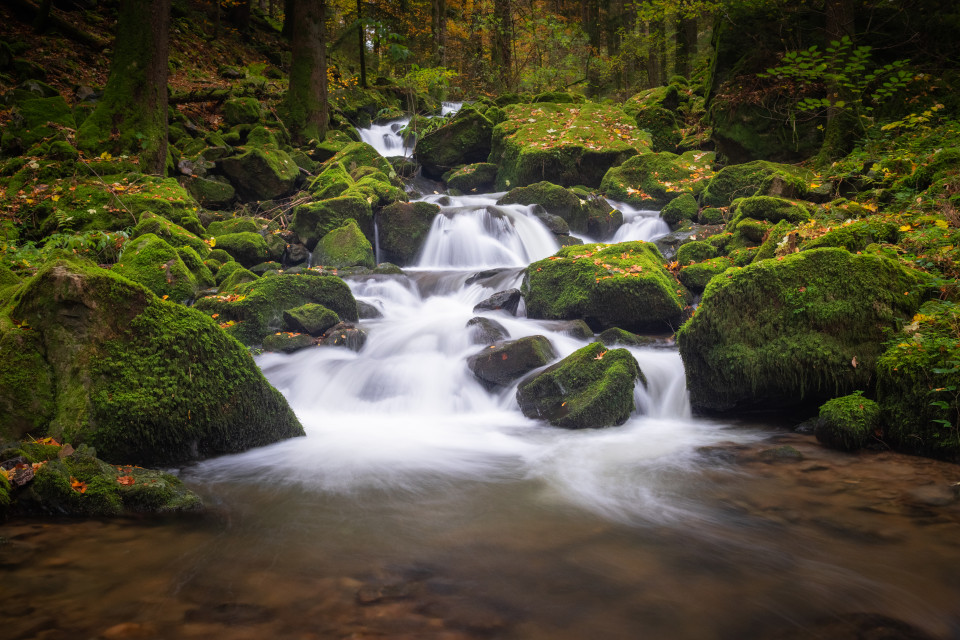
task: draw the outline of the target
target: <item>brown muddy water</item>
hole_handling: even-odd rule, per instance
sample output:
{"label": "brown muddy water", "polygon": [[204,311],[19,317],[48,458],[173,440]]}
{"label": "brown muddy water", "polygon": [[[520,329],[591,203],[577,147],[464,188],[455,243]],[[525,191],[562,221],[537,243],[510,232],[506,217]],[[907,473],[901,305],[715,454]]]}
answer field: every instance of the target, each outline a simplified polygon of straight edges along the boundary
{"label": "brown muddy water", "polygon": [[[750,444],[717,444],[678,464],[658,469],[657,499],[646,502],[653,512],[626,519],[577,507],[557,497],[541,478],[446,483],[399,493],[376,489],[339,495],[269,482],[192,482],[214,509],[205,517],[164,520],[72,521],[15,521],[0,527],[3,597],[0,606],[0,635],[4,638],[508,638],[512,639],[653,638],[960,638],[960,466],[890,453],[839,454],[819,447],[810,436],[768,435]],[[889,635],[854,635],[878,627]]]}

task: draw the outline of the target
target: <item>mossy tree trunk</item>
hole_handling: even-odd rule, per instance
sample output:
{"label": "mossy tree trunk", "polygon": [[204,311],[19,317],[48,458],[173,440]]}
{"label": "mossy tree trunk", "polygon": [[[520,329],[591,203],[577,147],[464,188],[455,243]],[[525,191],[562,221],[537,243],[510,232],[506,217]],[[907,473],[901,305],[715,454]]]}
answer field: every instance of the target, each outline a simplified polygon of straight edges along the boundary
{"label": "mossy tree trunk", "polygon": [[309,139],[323,140],[329,120],[327,89],[326,39],[324,25],[326,10],[326,0],[296,0],[293,7],[292,42],[292,58],[288,91],[284,103],[285,120],[294,140],[301,143]]}
{"label": "mossy tree trunk", "polygon": [[682,2],[678,11],[676,25],[676,41],[675,74],[689,79],[691,68],[691,60],[696,53],[698,30],[697,16],[693,15],[688,2]]}
{"label": "mossy tree trunk", "polygon": [[492,52],[492,60],[499,73],[501,86],[505,89],[509,89],[511,85],[512,48],[511,9],[510,0],[494,0],[494,28]]}
{"label": "mossy tree trunk", "polygon": [[360,84],[362,88],[367,88],[366,67],[366,30],[364,26],[364,20],[362,8],[362,0],[357,0],[356,4],[357,16],[358,44],[358,50],[360,74]]}
{"label": "mossy tree trunk", "polygon": [[[818,158],[818,162],[825,164],[845,156],[852,150],[860,127],[858,116],[852,113],[849,108],[838,108],[830,107],[827,111],[827,120],[824,139]],[[825,4],[826,15],[825,32],[827,42],[838,41],[845,36],[852,38],[855,36],[855,10],[853,0],[827,0]],[[838,85],[832,83],[826,88],[832,101],[842,100],[849,104],[851,103],[849,91]]]}
{"label": "mossy tree trunk", "polygon": [[446,0],[432,0],[431,8],[432,10],[432,34],[433,56],[436,65],[443,66],[446,64]]}
{"label": "mossy tree trunk", "polygon": [[152,173],[164,173],[167,156],[168,118],[168,97],[167,92],[169,31],[171,0],[122,0],[117,25],[117,32],[108,80],[103,96],[93,113],[85,120],[78,133],[78,146],[87,153],[98,154],[103,151],[138,154],[142,171]]}

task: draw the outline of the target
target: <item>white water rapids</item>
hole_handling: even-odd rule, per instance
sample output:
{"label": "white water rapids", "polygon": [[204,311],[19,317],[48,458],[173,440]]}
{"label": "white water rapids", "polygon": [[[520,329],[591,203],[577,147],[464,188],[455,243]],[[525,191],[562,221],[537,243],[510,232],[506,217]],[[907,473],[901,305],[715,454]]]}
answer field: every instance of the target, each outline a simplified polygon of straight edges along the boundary
{"label": "white water rapids", "polygon": [[[546,335],[561,358],[590,342],[565,335],[554,322],[540,322],[499,312],[473,313],[473,306],[498,291],[520,286],[525,265],[553,254],[560,245],[527,205],[495,205],[499,194],[456,197],[429,196],[427,200],[444,202],[426,241],[418,265],[401,276],[366,276],[348,280],[356,297],[381,309],[383,317],[359,323],[370,336],[359,353],[337,348],[312,348],[290,355],[267,353],[257,359],[268,379],[285,395],[306,429],[307,437],[201,463],[192,474],[211,481],[276,477],[278,482],[341,495],[373,489],[399,494],[418,494],[444,483],[463,481],[501,482],[534,481],[542,485],[544,500],[567,502],[618,520],[664,517],[682,507],[668,500],[658,469],[683,467],[699,447],[751,437],[690,416],[681,358],[672,348],[630,348],[650,383],[636,388],[634,416],[620,427],[574,432],[557,429],[522,416],[515,401],[516,384],[493,393],[484,389],[468,369],[466,359],[487,345],[473,343],[466,322],[481,314],[501,322],[513,339],[536,334]],[[650,213],[627,209],[624,234],[630,239],[653,239],[649,234],[660,231]]]}

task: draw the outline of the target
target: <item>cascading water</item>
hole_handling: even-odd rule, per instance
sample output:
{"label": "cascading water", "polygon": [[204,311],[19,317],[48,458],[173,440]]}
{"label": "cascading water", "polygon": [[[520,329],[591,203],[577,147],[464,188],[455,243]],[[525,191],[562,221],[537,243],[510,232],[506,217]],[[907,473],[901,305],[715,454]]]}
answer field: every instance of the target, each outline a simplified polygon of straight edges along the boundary
{"label": "cascading water", "polygon": [[[472,307],[497,291],[520,286],[524,266],[555,253],[559,243],[526,205],[496,206],[497,194],[460,197],[428,196],[426,200],[442,203],[417,265],[402,276],[365,276],[349,280],[356,298],[379,307],[383,317],[360,323],[370,336],[360,353],[334,349],[309,349],[293,355],[265,354],[258,359],[266,376],[288,399],[307,430],[308,438],[202,463],[194,473],[209,479],[268,474],[270,469],[283,464],[285,481],[321,491],[347,494],[368,489],[422,491],[440,480],[507,481],[519,477],[537,478],[560,496],[586,509],[627,520],[677,510],[658,503],[658,483],[651,470],[698,447],[744,437],[690,417],[682,365],[676,350],[630,348],[647,376],[648,385],[636,388],[637,411],[628,423],[610,431],[566,432],[523,417],[515,403],[516,384],[492,393],[483,388],[468,369],[466,359],[486,346],[473,343],[467,322],[477,315]],[[487,312],[507,329],[510,339],[539,334],[547,336],[561,358],[589,342],[570,337],[551,323]]]}
{"label": "cascading water", "polygon": [[652,241],[669,233],[670,229],[668,224],[661,218],[658,210],[638,209],[624,203],[609,201],[612,206],[622,212],[624,219],[624,224],[616,231],[611,243],[640,240],[647,241]]}
{"label": "cascading water", "polygon": [[413,146],[407,146],[399,132],[411,121],[409,117],[378,124],[373,124],[368,128],[357,128],[362,141],[374,147],[383,157],[410,157],[413,152]]}

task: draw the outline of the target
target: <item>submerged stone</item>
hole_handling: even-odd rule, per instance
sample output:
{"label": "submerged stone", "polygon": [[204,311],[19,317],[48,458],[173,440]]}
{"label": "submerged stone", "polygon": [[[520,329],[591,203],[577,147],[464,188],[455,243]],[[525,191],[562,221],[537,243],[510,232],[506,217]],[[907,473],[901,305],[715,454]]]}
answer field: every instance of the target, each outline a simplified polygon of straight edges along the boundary
{"label": "submerged stone", "polygon": [[545,365],[555,358],[556,354],[548,339],[540,334],[497,344],[468,357],[467,364],[478,380],[488,389],[506,385],[534,370]]}

